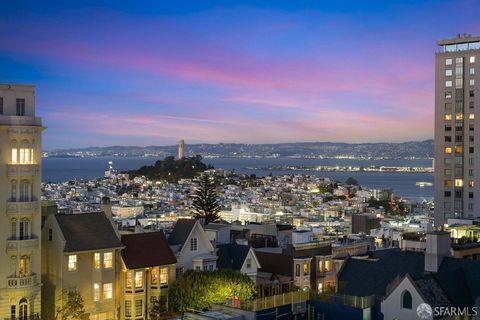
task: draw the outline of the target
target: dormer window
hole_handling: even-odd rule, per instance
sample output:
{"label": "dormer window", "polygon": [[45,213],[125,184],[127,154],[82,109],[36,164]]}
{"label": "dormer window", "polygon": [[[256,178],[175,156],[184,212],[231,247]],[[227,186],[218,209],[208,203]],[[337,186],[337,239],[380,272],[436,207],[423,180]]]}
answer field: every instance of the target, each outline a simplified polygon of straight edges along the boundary
{"label": "dormer window", "polygon": [[191,238],[190,241],[190,250],[193,251],[197,251],[198,249],[198,239],[196,238]]}

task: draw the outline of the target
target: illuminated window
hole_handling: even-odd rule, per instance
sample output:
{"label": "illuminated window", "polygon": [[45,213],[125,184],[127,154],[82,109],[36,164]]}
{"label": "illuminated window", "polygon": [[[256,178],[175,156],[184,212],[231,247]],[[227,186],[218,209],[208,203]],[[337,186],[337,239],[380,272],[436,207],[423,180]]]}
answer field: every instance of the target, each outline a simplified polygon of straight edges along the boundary
{"label": "illuminated window", "polygon": [[463,80],[461,77],[460,79],[456,79],[455,82],[455,87],[458,88],[463,88]]}
{"label": "illuminated window", "polygon": [[131,317],[132,311],[132,304],[131,300],[125,300],[125,317]]}
{"label": "illuminated window", "polygon": [[470,75],[474,75],[475,73],[475,68],[471,67],[469,70]]}
{"label": "illuminated window", "polygon": [[103,285],[103,299],[112,299],[113,295],[113,284],[111,283],[106,283],[104,284]]}
{"label": "illuminated window", "polygon": [[463,151],[463,147],[461,146],[456,146],[455,148],[455,152],[458,153],[462,153]]}
{"label": "illuminated window", "polygon": [[450,69],[446,69],[445,71],[445,75],[448,76],[452,76],[452,70]]}
{"label": "illuminated window", "polygon": [[452,148],[450,147],[445,147],[445,153],[450,154],[452,153]]}
{"label": "illuminated window", "polygon": [[130,289],[132,288],[133,281],[132,276],[132,272],[129,271],[125,273],[125,288]]}
{"label": "illuminated window", "polygon": [[456,64],[463,64],[463,57],[459,57],[457,58],[456,59]]}
{"label": "illuminated window", "polygon": [[455,118],[457,120],[463,120],[463,118],[464,118],[462,113],[456,113]]}
{"label": "illuminated window", "polygon": [[158,268],[153,268],[151,271],[151,284],[153,285],[157,285],[158,283],[158,278],[159,276],[158,272]]}
{"label": "illuminated window", "polygon": [[446,115],[445,113],[445,120],[452,120],[452,114],[451,113],[447,113]]}
{"label": "illuminated window", "polygon": [[446,81],[445,82],[445,87],[452,87],[452,81],[450,80]]}
{"label": "illuminated window", "polygon": [[162,267],[164,268],[160,268],[160,284],[163,285],[169,284],[168,283],[168,268],[166,267]]}
{"label": "illuminated window", "polygon": [[21,149],[16,148],[12,148],[11,151],[11,160],[12,164],[32,164],[33,162],[33,149],[29,148],[19,148]]}
{"label": "illuminated window", "polygon": [[29,275],[29,260],[27,256],[22,256],[19,260],[19,276],[21,277],[25,277]]}
{"label": "illuminated window", "polygon": [[446,66],[451,65],[452,65],[452,61],[453,62],[451,58],[449,58],[445,60],[445,65],[448,65]]}
{"label": "illuminated window", "polygon": [[448,179],[447,178],[444,182],[445,187],[451,187],[452,185],[452,180]]}
{"label": "illuminated window", "polygon": [[463,179],[455,179],[455,187],[463,187]]}
{"label": "illuminated window", "polygon": [[475,182],[473,180],[469,180],[468,185],[469,187],[473,188],[475,186]]}
{"label": "illuminated window", "polygon": [[106,268],[112,268],[113,264],[113,256],[112,252],[107,252],[103,254],[103,267]]}
{"label": "illuminated window", "polygon": [[470,79],[469,81],[469,85],[472,86],[476,85],[475,84],[475,80],[474,79]]}
{"label": "illuminated window", "polygon": [[469,119],[471,120],[475,119],[475,114],[473,113],[469,113]]}
{"label": "illuminated window", "polygon": [[143,272],[135,272],[135,288],[142,288],[143,286]]}
{"label": "illuminated window", "polygon": [[445,98],[447,99],[451,99],[452,97],[452,92],[448,91],[446,92],[445,93]]}
{"label": "illuminated window", "polygon": [[95,301],[99,301],[100,299],[100,284],[98,283],[94,283],[93,288],[93,300]]}
{"label": "illuminated window", "polygon": [[68,271],[76,271],[77,269],[77,255],[69,255],[68,258]]}
{"label": "illuminated window", "polygon": [[475,56],[470,56],[470,63],[475,63]]}
{"label": "illuminated window", "polygon": [[94,267],[95,269],[99,269],[100,267],[100,253],[94,253]]}
{"label": "illuminated window", "polygon": [[12,164],[17,164],[18,162],[18,149],[16,148],[12,148],[11,152]]}
{"label": "illuminated window", "polygon": [[309,274],[309,263],[303,263],[303,274],[304,276]]}

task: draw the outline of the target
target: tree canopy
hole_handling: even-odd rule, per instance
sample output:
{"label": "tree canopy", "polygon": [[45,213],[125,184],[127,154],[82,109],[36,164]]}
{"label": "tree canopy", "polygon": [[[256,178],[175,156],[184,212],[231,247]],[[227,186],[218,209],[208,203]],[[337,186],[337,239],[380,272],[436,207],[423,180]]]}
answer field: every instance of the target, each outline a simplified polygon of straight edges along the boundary
{"label": "tree canopy", "polygon": [[236,298],[242,301],[247,301],[253,299],[256,293],[256,287],[253,281],[246,275],[234,270],[226,269],[222,269],[214,271],[198,271],[190,270],[186,272],[174,282],[169,292],[169,301],[174,310],[184,312],[189,309],[200,310],[207,310],[214,304],[222,304],[226,303],[227,299]]}
{"label": "tree canopy", "polygon": [[204,223],[207,224],[211,222],[217,221],[220,217],[218,213],[220,212],[220,205],[218,201],[218,196],[216,192],[216,188],[214,180],[210,177],[204,174],[199,180],[196,188],[192,197],[193,200],[192,205],[195,211],[195,219],[203,219]]}
{"label": "tree canopy", "polygon": [[62,301],[60,305],[56,309],[55,320],[89,320],[89,314],[85,312],[84,301],[81,295],[78,291],[71,291],[62,293]]}

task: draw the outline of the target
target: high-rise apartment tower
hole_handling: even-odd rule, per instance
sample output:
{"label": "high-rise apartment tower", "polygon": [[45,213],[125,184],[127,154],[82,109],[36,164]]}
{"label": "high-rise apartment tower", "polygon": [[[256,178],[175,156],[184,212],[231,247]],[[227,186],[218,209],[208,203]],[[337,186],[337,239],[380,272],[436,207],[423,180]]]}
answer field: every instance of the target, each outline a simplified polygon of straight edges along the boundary
{"label": "high-rise apartment tower", "polygon": [[43,129],[41,119],[35,116],[35,90],[34,86],[0,84],[0,245],[0,318],[7,319],[35,319],[40,316],[41,300],[41,250],[40,246],[41,224],[40,201],[41,193],[41,137]]}
{"label": "high-rise apartment tower", "polygon": [[436,53],[435,74],[435,215],[435,225],[439,226],[445,224],[449,218],[480,218],[480,111],[480,37],[474,37],[470,35],[458,35],[456,38],[438,41],[441,50]]}

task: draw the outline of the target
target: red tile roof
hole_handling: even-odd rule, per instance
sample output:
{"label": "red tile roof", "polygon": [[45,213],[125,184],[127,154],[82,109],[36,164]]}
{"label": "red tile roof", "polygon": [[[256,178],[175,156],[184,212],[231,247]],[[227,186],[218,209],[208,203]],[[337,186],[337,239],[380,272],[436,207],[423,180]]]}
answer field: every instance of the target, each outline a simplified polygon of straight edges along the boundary
{"label": "red tile roof", "polygon": [[121,240],[125,247],[121,253],[123,260],[128,269],[134,269],[164,265],[172,264],[176,263],[176,259],[162,231],[158,232],[150,232],[122,235]]}

